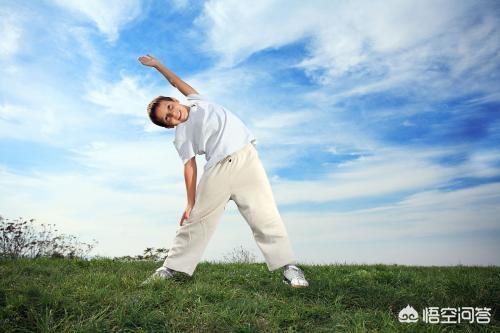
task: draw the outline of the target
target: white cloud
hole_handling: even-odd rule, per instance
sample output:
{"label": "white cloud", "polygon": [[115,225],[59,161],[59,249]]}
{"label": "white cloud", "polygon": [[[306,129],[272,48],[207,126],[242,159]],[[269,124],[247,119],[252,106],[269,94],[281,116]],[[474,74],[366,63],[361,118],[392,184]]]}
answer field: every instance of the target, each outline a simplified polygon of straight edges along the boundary
{"label": "white cloud", "polygon": [[73,12],[81,14],[94,22],[100,32],[107,36],[108,42],[114,42],[117,40],[120,31],[126,24],[131,22],[141,14],[141,3],[136,0],[118,0],[105,1],[93,0],[78,0],[70,1],[56,0],[55,2],[62,7],[66,8]]}
{"label": "white cloud", "polygon": [[260,115],[259,118],[253,121],[254,126],[259,128],[274,129],[286,127],[291,127],[309,121],[314,117],[314,113],[310,111],[283,112],[275,111],[274,113],[265,115]]}
{"label": "white cloud", "polygon": [[205,3],[203,14],[194,22],[200,26],[203,32],[206,27],[208,38],[205,48],[222,54],[224,58],[221,65],[231,65],[244,59],[249,55],[262,49],[284,45],[302,37],[306,34],[308,29],[314,26],[314,15],[317,11],[313,5],[301,6],[296,3],[285,1],[264,1],[253,1],[251,6],[239,1],[209,1]]}
{"label": "white cloud", "polygon": [[[105,142],[93,142],[83,147],[72,148],[75,160],[95,172],[95,179],[108,186],[116,184],[133,188],[132,191],[146,192],[163,192],[166,188],[178,185],[179,181],[183,183],[182,168],[182,163],[172,142],[173,138],[173,131],[164,136],[154,136],[133,141]],[[199,166],[198,181],[203,173],[204,160],[199,159]],[[182,192],[174,194],[182,196]]]}
{"label": "white cloud", "polygon": [[295,65],[325,87],[321,92],[315,92],[315,98],[322,98],[333,104],[340,99],[355,95],[392,89],[406,93],[410,90],[416,92],[420,98],[443,98],[473,92],[494,96],[494,89],[480,79],[499,64],[499,46],[496,40],[499,24],[498,16],[488,8],[489,3],[442,1],[389,1],[382,4],[370,1],[335,2],[329,1],[297,2],[283,1],[258,1],[251,8],[235,1],[214,0],[206,3],[203,14],[196,23],[207,32],[206,49],[218,53],[221,57],[220,66],[234,66],[255,53],[268,48],[276,48],[308,37],[308,55]]}
{"label": "white cloud", "polygon": [[[290,235],[300,244],[310,244],[301,248],[300,256],[313,262],[332,261],[364,262],[371,263],[381,262],[385,263],[454,265],[461,262],[468,264],[499,264],[498,257],[494,255],[499,247],[497,242],[477,236],[477,232],[492,233],[500,231],[497,217],[500,212],[500,185],[496,183],[450,191],[440,191],[434,190],[417,192],[396,203],[368,209],[353,210],[345,212],[314,212],[300,213],[292,212],[281,215],[287,223]],[[437,255],[432,251],[438,246],[445,251]],[[472,253],[482,255],[473,257]],[[478,245],[483,251],[477,250]]]}
{"label": "white cloud", "polygon": [[107,120],[90,105],[80,99],[79,83],[72,80],[67,81],[55,74],[59,70],[44,62],[45,56],[30,63],[19,66],[14,61],[17,71],[3,74],[4,82],[0,87],[4,100],[0,105],[0,137],[17,139],[25,141],[32,141],[59,146],[68,146],[81,140],[86,141],[86,136],[93,132]]}
{"label": "white cloud", "polygon": [[20,6],[9,10],[22,31],[22,56],[6,58],[2,74],[3,79],[0,88],[3,100],[0,104],[0,137],[50,144],[57,146],[62,146],[77,142],[103,122],[103,118],[80,99],[83,82],[87,82],[87,67],[80,62],[79,56],[89,57],[93,61],[97,53],[85,36],[85,29],[73,27],[64,17],[53,21],[45,8],[33,9]]}
{"label": "white cloud", "polygon": [[6,138],[15,139],[23,141],[31,141],[59,145],[63,143],[59,141],[70,129],[66,127],[74,126],[79,122],[85,121],[79,114],[68,115],[63,112],[61,107],[40,106],[34,107],[31,105],[19,105],[5,104],[0,106],[0,138]]}
{"label": "white cloud", "polygon": [[409,191],[414,192],[446,186],[456,178],[465,177],[482,177],[500,174],[499,160],[500,152],[472,152],[470,160],[461,165],[448,166],[438,164],[432,160],[456,152],[456,148],[432,149],[393,148],[385,147],[374,151],[372,156],[366,156],[339,164],[335,169],[330,171],[325,178],[318,180],[290,181],[276,180],[273,186],[277,201],[281,204],[296,204],[306,202],[326,202],[367,197],[375,198]]}
{"label": "white cloud", "polygon": [[[441,34],[446,32],[467,9],[467,5],[458,6],[450,1],[386,1],[382,7],[379,3],[367,1],[352,1],[354,2],[338,3],[329,2],[329,6],[316,11],[319,18],[311,48],[311,56],[300,64],[310,69],[321,68],[327,68],[331,76],[335,77],[353,69],[360,65],[376,68],[379,61],[378,67],[387,65],[384,57],[396,56],[400,52],[412,49],[422,43],[426,43]],[[329,22],[325,20],[330,15],[334,15],[336,19]]]}
{"label": "white cloud", "polygon": [[485,177],[492,177],[500,175],[500,151],[493,149],[490,150],[480,150],[472,151],[469,156],[469,160],[462,171],[464,176]]}
{"label": "white cloud", "polygon": [[11,13],[7,13],[5,9],[0,8],[0,16],[2,19],[0,22],[0,36],[2,36],[0,40],[0,57],[6,57],[11,56],[16,54],[20,48],[20,41],[22,34],[22,28],[17,21],[20,19],[17,15]]}
{"label": "white cloud", "polygon": [[[396,52],[411,47],[440,33],[459,16],[465,12],[470,5],[464,4],[460,6],[450,1],[408,1],[404,2],[394,1],[386,2],[382,5],[368,1],[337,2],[325,1],[313,1],[308,3],[297,1],[258,1],[250,8],[236,1],[215,0],[206,2],[203,15],[197,23],[210,29],[208,33],[210,45],[228,60],[238,62],[255,52],[271,47],[278,47],[298,40],[305,36],[312,37],[311,57],[303,63],[309,67],[331,67],[343,72],[367,59],[366,49],[371,47],[374,51],[383,53]],[[231,31],[240,33],[227,34]]]}
{"label": "white cloud", "polygon": [[152,98],[151,92],[146,92],[148,88],[139,87],[138,78],[122,75],[121,79],[117,83],[100,82],[100,85],[93,84],[91,89],[86,94],[86,99],[93,103],[103,107],[107,112],[118,114],[125,114],[144,117],[146,113],[146,106]]}
{"label": "white cloud", "polygon": [[60,130],[60,124],[55,120],[55,116],[53,111],[49,109],[41,109],[34,113],[29,109],[11,105],[0,105],[0,132],[2,137],[16,138],[22,140],[28,139],[27,135],[30,134],[31,138],[32,139],[49,136]]}

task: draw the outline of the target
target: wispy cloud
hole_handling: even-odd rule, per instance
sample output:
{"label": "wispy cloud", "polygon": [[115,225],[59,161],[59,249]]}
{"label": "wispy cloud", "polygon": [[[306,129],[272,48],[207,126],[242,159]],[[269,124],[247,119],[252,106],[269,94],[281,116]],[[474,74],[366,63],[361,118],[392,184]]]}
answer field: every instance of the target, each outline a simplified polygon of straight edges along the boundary
{"label": "wispy cloud", "polygon": [[80,15],[90,20],[96,25],[100,32],[106,36],[108,41],[112,43],[116,41],[119,35],[119,31],[128,23],[129,23],[138,17],[141,13],[141,6],[139,1],[135,0],[115,1],[117,0],[108,1],[104,2],[96,0],[83,0],[69,1],[56,0],[55,3],[67,9],[75,14]]}
{"label": "wispy cloud", "polygon": [[2,38],[0,42],[0,57],[4,58],[5,57],[13,55],[17,52],[20,46],[20,39],[22,35],[22,27],[16,22],[20,19],[15,16],[9,15],[5,9],[0,9],[0,15],[2,18],[0,25],[0,34]]}
{"label": "wispy cloud", "polygon": [[[498,222],[496,217],[499,212],[498,204],[500,186],[496,183],[452,191],[443,191],[435,190],[419,192],[393,204],[381,205],[377,207],[341,212],[290,212],[282,215],[296,241],[312,245],[301,249],[303,258],[312,262],[327,261],[324,252],[331,253],[330,261],[364,262],[369,263],[384,262],[425,265],[441,265],[466,264],[498,264],[494,254],[499,248],[495,241],[498,236]],[[435,253],[436,247],[442,248],[443,253]]]}
{"label": "wispy cloud", "polygon": [[[268,49],[278,48],[302,38],[310,39],[306,56],[295,64],[325,88],[321,95],[314,95],[330,102],[337,102],[341,98],[396,88],[404,83],[415,85],[403,88],[418,89],[419,96],[422,92],[443,99],[447,97],[474,91],[487,94],[496,92],[490,86],[481,84],[479,78],[498,66],[498,44],[495,37],[498,33],[498,16],[485,8],[494,4],[487,2],[480,3],[468,1],[458,4],[452,1],[426,1],[388,2],[383,6],[369,1],[337,2],[325,1],[301,2],[265,1],[257,2],[250,10],[237,2],[213,0],[206,3],[203,15],[198,24],[208,31],[207,48],[220,54],[222,66],[232,66],[242,62],[253,54]],[[288,8],[285,16],[282,12],[283,7]],[[433,94],[438,88],[441,94]]]}
{"label": "wispy cloud", "polygon": [[104,82],[100,82],[100,85],[94,86],[87,93],[86,98],[91,102],[102,107],[102,109],[108,112],[116,114],[124,114],[144,117],[145,107],[151,98],[151,89],[147,87],[139,87],[137,78],[127,76],[123,75],[120,80],[114,83]]}
{"label": "wispy cloud", "polygon": [[466,161],[458,165],[448,165],[439,163],[438,160],[456,151],[456,149],[446,148],[426,149],[428,150],[407,148],[403,149],[386,147],[378,150],[369,156],[365,156],[338,164],[336,168],[332,170],[324,177],[316,181],[295,181],[275,179],[274,189],[279,202],[283,204],[294,204],[306,202],[326,202],[367,197],[377,198],[392,194],[426,191],[430,189],[445,188],[452,185],[455,179],[468,177],[475,178],[490,177],[500,174],[500,151],[471,152],[468,156]]}

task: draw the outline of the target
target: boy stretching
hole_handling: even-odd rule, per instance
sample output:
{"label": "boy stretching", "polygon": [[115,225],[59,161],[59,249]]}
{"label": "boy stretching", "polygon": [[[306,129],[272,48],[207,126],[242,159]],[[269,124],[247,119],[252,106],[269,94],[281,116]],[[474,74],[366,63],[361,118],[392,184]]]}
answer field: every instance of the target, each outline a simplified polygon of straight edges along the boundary
{"label": "boy stretching", "polygon": [[[175,128],[174,145],[184,165],[184,175],[187,194],[187,205],[182,215],[175,238],[164,262],[143,284],[147,284],[155,279],[169,278],[178,272],[184,272],[191,277],[219,222],[227,202],[233,200],[252,231],[255,240],[265,259],[269,271],[283,267],[283,281],[293,287],[307,287],[308,283],[301,269],[297,266],[286,230],[277,208],[267,176],[258,154],[255,137],[237,116],[224,107],[206,98],[174,74],[150,54],[137,58],[143,65],[156,68],[163,76],[187,98],[189,105],[182,105],[176,98],[161,96],[157,97],[150,102],[147,109],[150,119],[154,124],[167,128]],[[203,175],[196,188],[197,173],[196,154],[205,154],[206,162]]]}

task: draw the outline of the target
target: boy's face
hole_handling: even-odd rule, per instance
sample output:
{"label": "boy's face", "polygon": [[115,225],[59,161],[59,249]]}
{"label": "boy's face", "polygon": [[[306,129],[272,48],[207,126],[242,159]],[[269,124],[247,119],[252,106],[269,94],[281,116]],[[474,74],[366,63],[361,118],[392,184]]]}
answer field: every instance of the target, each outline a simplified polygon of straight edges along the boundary
{"label": "boy's face", "polygon": [[173,101],[161,101],[159,105],[157,106],[156,111],[156,117],[164,124],[168,126],[175,126],[181,123],[186,121],[188,116],[188,110],[185,106],[180,104],[178,100]]}

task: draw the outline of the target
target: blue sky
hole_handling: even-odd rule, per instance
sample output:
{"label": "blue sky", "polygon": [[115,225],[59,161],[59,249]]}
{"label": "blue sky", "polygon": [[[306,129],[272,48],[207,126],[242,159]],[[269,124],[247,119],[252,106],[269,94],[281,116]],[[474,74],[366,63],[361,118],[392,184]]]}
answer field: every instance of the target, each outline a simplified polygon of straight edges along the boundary
{"label": "blue sky", "polygon": [[[142,66],[136,57],[150,52],[197,90],[236,113],[257,137],[257,146],[299,263],[393,263],[417,265],[500,264],[500,185],[500,43],[500,7],[496,1],[385,1],[383,6],[373,1],[253,1],[251,6],[242,1],[46,1],[35,2],[0,2],[0,72],[0,214],[9,218],[34,218],[40,223],[55,223],[60,231],[78,236],[83,241],[99,240],[94,253],[109,256],[141,253],[145,247],[170,247],[186,202],[182,163],[172,143],[174,131],[154,126],[146,116],[146,104],[157,95],[173,96],[184,102],[184,97],[153,69]],[[264,260],[234,202],[229,203],[219,226],[205,253],[204,260],[217,260],[240,244]],[[205,156],[198,156],[198,182],[202,175]]]}

